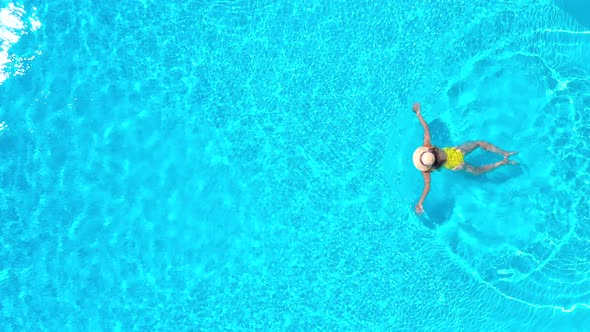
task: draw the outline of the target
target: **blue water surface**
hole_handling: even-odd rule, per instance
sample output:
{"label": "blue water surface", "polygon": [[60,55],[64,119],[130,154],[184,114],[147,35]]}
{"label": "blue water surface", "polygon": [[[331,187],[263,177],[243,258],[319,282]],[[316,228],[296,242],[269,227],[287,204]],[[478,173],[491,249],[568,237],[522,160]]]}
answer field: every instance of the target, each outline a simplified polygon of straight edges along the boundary
{"label": "blue water surface", "polygon": [[[590,183],[590,23],[573,1],[342,1],[338,2],[288,1],[15,1],[0,1],[0,331],[575,331],[590,325],[590,223],[587,205]],[[484,139],[507,150],[518,150],[518,163],[478,177],[448,172],[435,173],[422,217],[413,212],[422,188],[421,175],[412,167],[411,156],[424,133],[410,107],[419,101],[436,145],[446,146]],[[478,150],[467,158],[476,165],[496,161],[498,157]]]}

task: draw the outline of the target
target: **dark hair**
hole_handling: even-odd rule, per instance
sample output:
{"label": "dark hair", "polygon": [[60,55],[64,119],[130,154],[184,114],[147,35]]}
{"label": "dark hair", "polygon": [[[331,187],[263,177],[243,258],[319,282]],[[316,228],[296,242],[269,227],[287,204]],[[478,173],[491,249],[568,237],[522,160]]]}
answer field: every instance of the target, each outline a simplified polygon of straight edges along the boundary
{"label": "dark hair", "polygon": [[432,170],[436,170],[440,168],[445,164],[446,160],[446,156],[443,151],[436,147],[432,147],[429,152],[432,152],[435,157],[435,161],[431,168]]}

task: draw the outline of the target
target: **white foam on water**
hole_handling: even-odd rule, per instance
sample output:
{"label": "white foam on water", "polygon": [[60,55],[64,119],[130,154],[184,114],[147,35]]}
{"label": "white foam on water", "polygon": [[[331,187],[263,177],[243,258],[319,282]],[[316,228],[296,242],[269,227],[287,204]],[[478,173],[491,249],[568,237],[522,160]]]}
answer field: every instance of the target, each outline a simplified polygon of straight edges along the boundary
{"label": "white foam on water", "polygon": [[[10,49],[20,40],[22,36],[35,31],[41,27],[41,22],[37,19],[35,14],[36,8],[32,8],[32,13],[26,13],[22,5],[10,3],[5,7],[0,9],[0,85],[9,77],[15,75],[23,75],[25,71],[25,62],[32,60],[36,56],[20,57],[10,52]],[[36,50],[35,54],[40,54],[40,50]]]}

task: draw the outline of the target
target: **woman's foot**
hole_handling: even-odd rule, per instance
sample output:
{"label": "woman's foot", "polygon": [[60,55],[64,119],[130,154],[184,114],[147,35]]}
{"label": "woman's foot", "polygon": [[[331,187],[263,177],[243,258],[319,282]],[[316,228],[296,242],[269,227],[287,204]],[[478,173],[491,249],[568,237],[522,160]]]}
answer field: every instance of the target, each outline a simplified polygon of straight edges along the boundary
{"label": "woman's foot", "polygon": [[505,159],[511,157],[509,156],[515,155],[519,153],[518,151],[515,151],[511,152],[505,152],[501,155],[503,155]]}
{"label": "woman's foot", "polygon": [[503,165],[508,165],[506,164],[515,165],[519,163],[516,161],[510,160],[509,161],[508,156],[505,156],[503,160],[500,162],[502,166]]}

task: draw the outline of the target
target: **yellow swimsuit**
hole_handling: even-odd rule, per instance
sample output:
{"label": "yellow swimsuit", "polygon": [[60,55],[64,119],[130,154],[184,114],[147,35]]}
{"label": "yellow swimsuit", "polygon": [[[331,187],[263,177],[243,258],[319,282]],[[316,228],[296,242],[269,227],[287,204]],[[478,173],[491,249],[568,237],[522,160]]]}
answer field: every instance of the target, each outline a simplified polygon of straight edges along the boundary
{"label": "yellow swimsuit", "polygon": [[458,149],[453,147],[446,147],[442,149],[446,154],[447,156],[447,160],[444,165],[444,167],[448,169],[452,169],[464,163],[464,156],[461,150]]}

